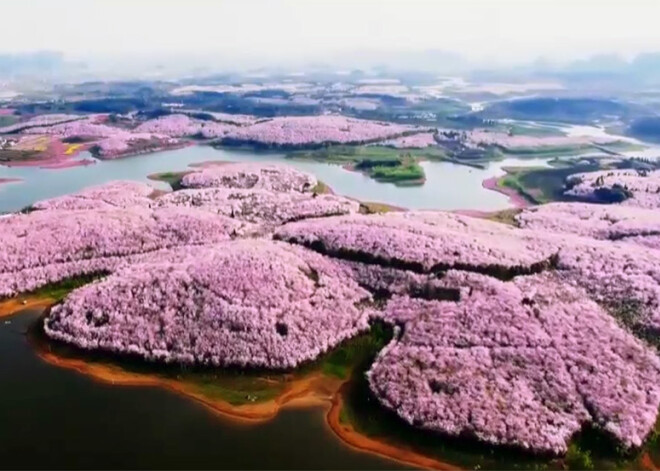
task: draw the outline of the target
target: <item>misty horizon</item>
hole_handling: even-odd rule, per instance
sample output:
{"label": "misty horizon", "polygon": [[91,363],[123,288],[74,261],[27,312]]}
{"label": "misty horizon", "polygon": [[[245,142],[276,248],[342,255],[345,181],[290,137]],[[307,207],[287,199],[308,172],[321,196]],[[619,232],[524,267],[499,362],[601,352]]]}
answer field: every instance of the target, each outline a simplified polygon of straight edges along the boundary
{"label": "misty horizon", "polygon": [[[140,2],[97,0],[64,0],[56,2],[26,0],[3,5],[4,17],[16,20],[5,22],[0,32],[0,54],[15,54],[46,50],[60,52],[70,61],[165,59],[187,55],[204,60],[214,57],[243,64],[304,63],[312,61],[335,61],[358,52],[375,55],[415,53],[421,51],[441,51],[461,56],[467,63],[484,66],[516,65],[541,59],[552,64],[562,64],[596,55],[615,55],[629,61],[639,54],[660,51],[660,31],[655,26],[655,18],[660,17],[660,3],[642,0],[593,2],[589,1],[508,0],[503,2],[414,0],[406,2],[364,0],[345,2],[286,0],[249,0],[240,2],[195,0],[184,2],[144,0]],[[29,28],[20,19],[30,17]]]}

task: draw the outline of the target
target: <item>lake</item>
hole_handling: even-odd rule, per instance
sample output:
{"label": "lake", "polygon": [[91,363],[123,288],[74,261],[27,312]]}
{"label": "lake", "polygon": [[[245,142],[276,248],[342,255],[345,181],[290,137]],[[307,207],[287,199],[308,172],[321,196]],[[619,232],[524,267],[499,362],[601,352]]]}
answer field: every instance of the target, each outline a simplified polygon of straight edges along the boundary
{"label": "lake", "polygon": [[260,424],[237,423],[214,414],[198,403],[159,388],[139,387],[118,387],[97,382],[73,371],[50,365],[39,358],[24,333],[39,318],[40,310],[26,310],[21,313],[0,320],[0,461],[2,468],[73,469],[87,468],[234,469],[242,468],[315,469],[404,469],[398,463],[351,449],[340,441],[327,426],[322,408],[285,409],[273,420]]}
{"label": "lake", "polygon": [[[510,204],[507,196],[482,188],[482,181],[493,176],[504,174],[502,167],[517,166],[546,165],[546,159],[508,159],[492,163],[484,170],[446,162],[422,162],[427,178],[426,184],[419,186],[398,187],[390,183],[380,183],[360,173],[346,170],[338,165],[316,162],[285,159],[282,154],[217,149],[207,146],[191,146],[179,149],[107,161],[97,161],[93,165],[56,169],[44,169],[32,167],[10,167],[0,166],[0,178],[20,178],[23,182],[0,184],[0,213],[19,210],[37,201],[78,191],[86,187],[100,184],[113,180],[129,180],[148,181],[147,175],[161,172],[186,170],[190,164],[209,160],[222,161],[283,162],[313,174],[332,188],[336,193],[365,201],[379,202],[412,209],[441,209],[445,210],[464,209],[491,211],[508,208]],[[155,187],[168,188],[164,183],[151,182]],[[92,158],[85,151],[78,158]]]}

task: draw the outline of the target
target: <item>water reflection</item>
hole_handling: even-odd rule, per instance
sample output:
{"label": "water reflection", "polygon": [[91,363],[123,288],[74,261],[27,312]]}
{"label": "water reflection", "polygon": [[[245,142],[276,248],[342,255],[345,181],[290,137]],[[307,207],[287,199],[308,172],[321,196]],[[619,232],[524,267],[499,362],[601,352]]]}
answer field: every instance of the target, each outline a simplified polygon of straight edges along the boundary
{"label": "water reflection", "polygon": [[[314,174],[333,188],[336,193],[367,201],[381,202],[412,209],[464,209],[497,210],[506,208],[510,205],[506,196],[482,188],[482,180],[503,174],[502,168],[508,166],[546,165],[546,159],[508,159],[490,164],[485,170],[444,162],[422,162],[428,179],[423,186],[398,187],[392,184],[377,182],[362,174],[345,170],[341,166],[319,162],[301,161],[286,159],[286,163]],[[39,200],[78,191],[86,187],[120,179],[147,181],[147,175],[160,172],[185,170],[190,164],[207,160],[223,161],[285,162],[284,154],[221,150],[205,146],[193,146],[180,149],[110,161],[98,161],[93,165],[52,170],[32,167],[0,167],[0,178],[21,178],[23,182],[0,185],[0,211],[6,212],[18,210]],[[167,188],[165,184],[152,182],[156,187]],[[85,152],[80,158],[91,158]]]}

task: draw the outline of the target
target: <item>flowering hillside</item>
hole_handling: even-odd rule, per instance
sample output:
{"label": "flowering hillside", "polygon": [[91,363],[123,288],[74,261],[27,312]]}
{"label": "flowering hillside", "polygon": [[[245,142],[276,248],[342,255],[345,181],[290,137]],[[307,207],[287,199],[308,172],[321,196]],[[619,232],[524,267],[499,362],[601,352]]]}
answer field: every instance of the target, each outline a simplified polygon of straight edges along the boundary
{"label": "flowering hillside", "polygon": [[129,181],[115,181],[105,184],[89,188],[75,194],[62,196],[40,201],[33,205],[31,209],[38,210],[48,210],[61,209],[65,210],[84,209],[101,209],[124,208],[135,206],[149,207],[153,201],[148,197],[154,192],[154,188],[146,184]]}
{"label": "flowering hillside", "polygon": [[169,206],[202,208],[245,221],[269,225],[278,225],[288,222],[317,217],[336,216],[359,212],[359,202],[333,195],[316,195],[311,193],[289,192],[277,192],[255,189],[204,188],[200,189],[182,190],[159,197],[155,202],[156,206],[165,207]]}
{"label": "flowering hillside", "polygon": [[536,452],[564,453],[576,433],[589,423],[613,437],[625,449],[639,447],[654,428],[660,404],[660,360],[655,346],[660,328],[660,251],[657,244],[660,221],[651,210],[632,206],[559,203],[528,209],[517,216],[519,228],[450,213],[427,211],[358,215],[359,203],[338,196],[314,194],[315,178],[286,166],[232,164],[201,169],[184,177],[182,190],[160,195],[141,183],[117,182],[37,203],[28,214],[12,214],[0,220],[0,296],[9,296],[83,274],[105,273],[107,277],[73,291],[44,321],[48,336],[87,349],[135,355],[151,361],[288,369],[309,361],[368,328],[370,318],[393,324],[396,336],[378,355],[368,374],[368,384],[377,401],[413,426],[453,436],[471,435],[491,444],[513,445]]}
{"label": "flowering hillside", "polygon": [[616,170],[605,170],[601,171],[574,175],[568,179],[570,188],[566,191],[567,195],[593,202],[618,203],[628,206],[636,206],[644,208],[660,208],[660,171]]}
{"label": "flowering hillside", "polygon": [[660,214],[657,210],[619,205],[600,205],[577,203],[551,203],[530,208],[517,215],[516,219],[520,226],[524,228],[554,232],[578,234],[599,239],[619,240],[641,244],[653,248],[660,249]]}
{"label": "flowering hillside", "polygon": [[247,163],[226,163],[228,164],[214,165],[197,172],[193,172],[184,176],[180,185],[187,188],[197,188],[220,187],[229,188],[260,189],[272,191],[308,191],[318,184],[317,179],[311,174],[283,165]]}
{"label": "flowering hillside", "polygon": [[371,121],[349,118],[342,116],[307,116],[303,117],[278,117],[271,120],[257,123],[251,126],[236,128],[225,136],[226,141],[259,144],[270,146],[291,146],[296,147],[308,145],[331,144],[353,144],[373,142],[390,138],[395,138],[407,133],[414,133],[416,128],[409,126],[383,122]]}
{"label": "flowering hillside", "polygon": [[123,269],[106,279],[76,291],[61,305],[54,308],[45,325],[46,332],[54,338],[70,342],[83,348],[137,354],[151,360],[273,368],[289,368],[309,360],[368,327],[364,301],[371,299],[369,293],[344,276],[344,272],[333,261],[309,251],[263,240],[252,240],[222,244],[196,249],[183,249],[176,253],[176,263],[169,260],[161,261],[158,254],[139,264]]}
{"label": "flowering hillside", "polygon": [[222,137],[237,126],[234,125],[194,119],[182,114],[172,114],[144,122],[134,130],[138,133],[150,133],[166,135],[172,137],[200,136],[206,138],[217,138]]}

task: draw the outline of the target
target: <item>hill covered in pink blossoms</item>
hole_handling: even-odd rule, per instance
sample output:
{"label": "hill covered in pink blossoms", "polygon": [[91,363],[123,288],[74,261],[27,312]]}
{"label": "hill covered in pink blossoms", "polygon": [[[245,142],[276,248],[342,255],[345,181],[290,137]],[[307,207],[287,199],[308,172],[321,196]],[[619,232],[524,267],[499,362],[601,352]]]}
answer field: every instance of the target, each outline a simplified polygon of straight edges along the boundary
{"label": "hill covered in pink blossoms", "polygon": [[40,201],[31,206],[32,210],[54,210],[59,209],[70,210],[126,208],[135,206],[142,207],[148,207],[153,203],[150,197],[154,192],[154,188],[146,184],[129,181],[115,181],[110,183],[89,188],[77,193]]}
{"label": "hill covered in pink blossoms", "polygon": [[163,134],[174,138],[185,137],[198,136],[209,139],[223,137],[232,130],[236,128],[236,125],[211,121],[206,121],[192,118],[186,115],[180,114],[172,114],[147,121],[139,125],[134,132],[143,133],[148,133]]}
{"label": "hill covered in pink blossoms", "polygon": [[300,192],[311,190],[319,181],[311,174],[299,171],[287,166],[283,165],[248,163],[225,163],[212,165],[184,176],[181,181],[181,186],[188,188],[210,188],[217,187],[226,188],[259,189],[281,192],[293,191]]}
{"label": "hill covered in pink blossoms", "polygon": [[602,202],[606,203],[619,202],[627,206],[634,206],[652,209],[660,208],[660,171],[643,171],[628,169],[630,170],[607,170],[573,175],[569,180],[570,188],[566,191],[567,195],[591,202]]}
{"label": "hill covered in pink blossoms", "polygon": [[221,143],[238,144],[248,144],[271,147],[295,147],[316,146],[326,144],[359,144],[379,141],[421,132],[423,129],[405,125],[383,122],[364,120],[335,115],[297,117],[293,116],[277,117],[270,119],[247,121],[242,125],[196,119],[182,114],[173,114],[147,121],[136,128],[136,132],[164,134],[173,137],[198,136],[210,139],[218,139]]}
{"label": "hill covered in pink blossoms", "polygon": [[259,224],[270,225],[278,225],[288,222],[317,217],[336,216],[359,212],[359,202],[330,194],[318,195],[312,193],[288,192],[274,192],[265,190],[251,189],[203,188],[203,189],[180,190],[156,199],[156,205],[162,207],[183,207],[200,208],[227,216]]}
{"label": "hill covered in pink blossoms", "polygon": [[45,114],[33,117],[8,126],[0,127],[0,134],[9,134],[27,130],[36,127],[40,127],[60,124],[83,119],[83,117],[77,115],[63,114]]}
{"label": "hill covered in pink blossoms", "polygon": [[85,348],[135,354],[151,360],[174,362],[277,368],[293,367],[316,357],[344,340],[368,328],[367,302],[372,296],[356,283],[346,279],[344,270],[335,262],[312,252],[265,240],[245,240],[230,243],[182,249],[163,256],[159,254],[119,271],[101,282],[94,283],[71,294],[63,304],[54,308],[45,325],[46,331],[50,336]]}
{"label": "hill covered in pink blossoms", "polygon": [[609,205],[605,204],[567,203],[557,202],[531,208],[516,216],[516,220],[521,227],[536,230],[546,230],[552,232],[571,233],[604,240],[618,240],[636,243],[660,250],[660,212],[656,209],[615,204]]}
{"label": "hill covered in pink blossoms", "polygon": [[369,327],[369,321],[379,320],[394,325],[395,335],[368,371],[368,385],[376,400],[412,426],[452,436],[471,436],[492,444],[510,445],[536,452],[565,453],[573,436],[588,424],[605,432],[626,448],[640,447],[653,429],[660,404],[660,362],[655,340],[660,332],[660,251],[656,246],[658,219],[647,209],[620,204],[608,206],[579,203],[552,204],[525,210],[516,217],[519,227],[443,212],[407,212],[372,215],[356,214],[359,203],[332,195],[315,195],[313,177],[286,167],[245,164],[205,168],[186,176],[182,190],[159,195],[143,184],[116,183],[35,204],[32,212],[0,218],[0,295],[9,296],[69,277],[102,272],[108,276],[76,290],[51,310],[44,327],[49,336],[85,349],[135,355],[151,361],[288,369],[313,359]]}
{"label": "hill covered in pink blossoms", "polygon": [[326,116],[280,117],[245,127],[238,127],[223,137],[222,142],[237,143],[246,143],[278,147],[303,147],[311,145],[334,144],[363,144],[401,136],[423,131],[416,127],[385,122],[363,120],[338,116]]}

